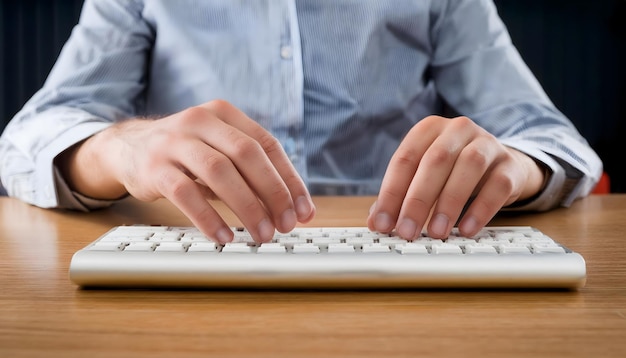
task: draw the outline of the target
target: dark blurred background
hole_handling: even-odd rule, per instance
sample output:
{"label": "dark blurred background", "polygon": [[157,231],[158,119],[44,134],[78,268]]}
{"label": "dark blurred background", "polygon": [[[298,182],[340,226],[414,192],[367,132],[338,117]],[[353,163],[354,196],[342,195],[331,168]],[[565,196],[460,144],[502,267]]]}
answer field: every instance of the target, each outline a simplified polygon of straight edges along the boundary
{"label": "dark blurred background", "polygon": [[[495,0],[501,16],[508,27],[514,43],[557,107],[570,118],[602,158],[611,181],[611,191],[626,192],[626,177],[623,163],[624,149],[619,149],[626,139],[626,36],[626,0]],[[80,13],[82,0],[0,0],[0,132],[11,118],[43,83]]]}

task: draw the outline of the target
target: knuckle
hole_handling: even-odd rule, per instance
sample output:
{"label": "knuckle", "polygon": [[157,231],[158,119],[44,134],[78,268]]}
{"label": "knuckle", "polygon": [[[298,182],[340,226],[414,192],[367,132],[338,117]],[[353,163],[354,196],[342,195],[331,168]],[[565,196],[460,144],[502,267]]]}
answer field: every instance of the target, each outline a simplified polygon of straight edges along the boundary
{"label": "knuckle", "polygon": [[395,186],[390,186],[392,187],[386,187],[381,189],[378,197],[382,197],[390,199],[393,202],[401,202],[405,197],[404,192],[402,192],[399,188]]}
{"label": "knuckle", "polygon": [[258,210],[259,208],[259,203],[257,199],[253,197],[252,197],[245,201],[245,202],[242,207],[245,213],[252,213]]}
{"label": "knuckle", "polygon": [[404,149],[399,148],[394,155],[393,158],[394,163],[402,167],[416,167],[417,165],[416,155],[413,154],[410,150]]}
{"label": "knuckle", "polygon": [[404,204],[407,208],[411,208],[414,210],[429,210],[433,204],[420,197],[414,196],[407,196],[404,200],[403,206]]}
{"label": "knuckle", "polygon": [[238,158],[252,158],[256,157],[261,150],[261,145],[257,142],[250,138],[245,136],[240,136],[233,140],[233,154]]}
{"label": "knuckle", "polygon": [[200,122],[206,119],[208,114],[205,108],[200,107],[196,106],[194,107],[190,107],[181,112],[179,117],[180,125],[188,126],[192,128]]}
{"label": "knuckle", "polygon": [[252,222],[260,222],[265,215],[265,211],[256,197],[252,196],[246,198],[242,200],[240,204],[233,208],[239,217],[245,218],[245,221]]}
{"label": "knuckle", "polygon": [[216,177],[222,177],[229,171],[232,166],[232,162],[228,158],[222,154],[217,152],[203,153],[198,159],[202,164],[205,169],[211,176]]}
{"label": "knuckle", "polygon": [[446,203],[446,206],[452,208],[456,209],[460,209],[464,206],[465,206],[468,200],[468,197],[462,193],[456,192],[451,192],[442,195],[441,202]]}
{"label": "knuckle", "polygon": [[[193,214],[194,218],[195,221],[199,223],[207,223],[214,222],[215,220],[215,214],[212,208],[208,205]],[[214,236],[216,234],[219,227],[212,230],[211,230]]]}
{"label": "knuckle", "polygon": [[290,199],[289,191],[285,185],[283,181],[278,178],[276,179],[278,180],[274,180],[270,187],[270,191],[272,195],[273,200],[279,201],[283,200],[282,201]]}
{"label": "knuckle", "polygon": [[478,221],[482,222],[486,222],[497,213],[501,206],[495,201],[483,196],[479,196],[474,200],[470,209],[473,216],[477,218]]}
{"label": "knuckle", "polygon": [[179,199],[180,198],[184,198],[188,195],[189,191],[189,182],[186,177],[178,176],[173,175],[171,172],[163,171],[158,177],[156,184],[157,190],[161,193],[166,197]]}
{"label": "knuckle", "polygon": [[475,123],[469,118],[465,116],[461,116],[453,118],[451,120],[452,125],[459,128],[460,129],[466,129],[470,127],[474,127]]}
{"label": "knuckle", "polygon": [[[193,173],[204,180],[212,177],[215,178],[221,178],[230,170],[233,164],[227,156],[217,151],[209,150],[199,150],[192,148],[187,151],[187,156],[193,164],[193,166],[197,172]],[[208,184],[210,181],[204,181]]]}
{"label": "knuckle", "polygon": [[283,174],[282,175],[283,179],[285,183],[286,183],[288,187],[304,189],[302,179],[299,174],[295,171],[290,170]]}
{"label": "knuckle", "polygon": [[443,117],[436,115],[429,115],[421,120],[420,123],[429,124],[436,123],[440,123],[442,119],[445,119],[445,117]]}
{"label": "knuckle", "polygon": [[515,181],[511,176],[506,173],[502,172],[493,173],[491,178],[492,184],[496,189],[499,192],[504,194],[509,195],[514,191],[516,186]]}
{"label": "knuckle", "polygon": [[447,163],[454,159],[455,156],[452,148],[448,148],[440,146],[432,146],[427,152],[424,157],[428,162],[434,165],[438,165],[440,164]]}
{"label": "knuckle", "polygon": [[471,147],[466,147],[462,154],[463,158],[462,159],[473,167],[483,169],[487,167],[489,162],[489,158],[486,152],[481,148],[475,146]]}
{"label": "knuckle", "polygon": [[425,117],[416,123],[408,132],[405,139],[413,139],[417,140],[421,137],[423,132],[434,126],[439,126],[442,122],[443,117],[432,115],[429,116]]}
{"label": "knuckle", "polygon": [[279,181],[276,181],[272,186],[270,192],[271,190],[271,195],[272,201],[274,201],[278,203],[290,201],[291,200],[291,196],[289,192],[283,182]]}
{"label": "knuckle", "polygon": [[460,132],[469,133],[474,136],[480,136],[487,131],[485,131],[472,120],[470,118],[463,116],[459,116],[461,117],[456,117],[451,119],[450,125],[453,130]]}
{"label": "knuckle", "polygon": [[231,103],[225,100],[221,99],[216,99],[209,102],[204,107],[208,108],[216,113],[222,113],[231,111],[234,107]]}
{"label": "knuckle", "polygon": [[279,141],[274,136],[269,133],[264,133],[259,136],[258,141],[258,142],[265,152],[268,153],[274,152],[278,151],[282,149],[282,147]]}

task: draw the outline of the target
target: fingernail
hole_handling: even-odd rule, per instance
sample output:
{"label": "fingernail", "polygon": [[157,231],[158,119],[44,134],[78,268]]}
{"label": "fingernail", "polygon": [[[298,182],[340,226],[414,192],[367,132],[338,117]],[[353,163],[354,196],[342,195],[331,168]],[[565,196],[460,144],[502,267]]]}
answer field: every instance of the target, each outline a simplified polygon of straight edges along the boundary
{"label": "fingernail", "polygon": [[404,220],[403,218],[398,228],[398,233],[401,237],[405,239],[410,240],[414,239],[416,237],[417,225],[412,219],[406,218]]}
{"label": "fingernail", "polygon": [[260,238],[262,242],[266,242],[270,241],[273,237],[275,232],[275,228],[274,227],[268,219],[263,219],[258,225],[258,231]]}
{"label": "fingernail", "polygon": [[290,230],[294,227],[295,227],[297,220],[295,211],[292,209],[286,209],[281,216],[281,225],[284,230]]}
{"label": "fingernail", "polygon": [[470,233],[468,234],[473,235],[478,232],[480,228],[478,222],[475,217],[471,216],[469,216],[462,221],[461,226],[461,231],[465,233]]}
{"label": "fingernail", "polygon": [[392,224],[390,215],[385,212],[381,212],[377,214],[376,215],[374,225],[376,230],[382,232],[386,232],[390,230]]}
{"label": "fingernail", "polygon": [[296,200],[295,204],[295,208],[297,213],[297,217],[300,219],[304,219],[308,218],[311,213],[312,209],[312,204],[308,198],[304,196],[299,196]]}
{"label": "fingernail", "polygon": [[230,229],[222,228],[217,231],[215,235],[218,242],[224,244],[232,241],[232,232]]}
{"label": "fingernail", "polygon": [[431,224],[431,228],[432,232],[435,236],[442,237],[447,236],[448,232],[447,233],[449,221],[448,217],[444,214],[437,214],[433,219]]}

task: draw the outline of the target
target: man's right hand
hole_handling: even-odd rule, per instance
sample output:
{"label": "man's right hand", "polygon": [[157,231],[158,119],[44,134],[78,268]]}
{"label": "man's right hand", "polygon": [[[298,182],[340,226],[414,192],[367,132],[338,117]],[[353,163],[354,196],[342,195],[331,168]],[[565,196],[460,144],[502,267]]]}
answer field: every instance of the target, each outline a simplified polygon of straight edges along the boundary
{"label": "man's right hand", "polygon": [[217,99],[158,120],[132,119],[118,123],[66,151],[57,159],[57,163],[71,188],[84,195],[98,199],[115,199],[127,193],[143,201],[151,201],[165,197],[179,208],[203,233],[221,243],[232,241],[233,233],[207,200],[219,198],[237,215],[256,241],[265,242],[272,238],[275,230],[287,232],[294,228],[297,222],[306,222],[313,218],[316,211],[306,187],[277,140],[257,123],[229,103]]}

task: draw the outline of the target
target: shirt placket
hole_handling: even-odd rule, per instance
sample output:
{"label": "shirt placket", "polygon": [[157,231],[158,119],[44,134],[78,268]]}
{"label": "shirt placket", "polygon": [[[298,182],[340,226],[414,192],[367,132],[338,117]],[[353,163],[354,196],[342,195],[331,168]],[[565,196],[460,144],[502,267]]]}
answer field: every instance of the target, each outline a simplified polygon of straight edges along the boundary
{"label": "shirt placket", "polygon": [[272,89],[272,112],[271,127],[272,132],[281,143],[288,157],[305,181],[307,176],[306,159],[304,147],[303,129],[304,125],[303,110],[303,77],[300,41],[297,17],[294,0],[287,0],[280,6],[271,6],[270,17],[277,20],[272,23],[276,26],[277,41],[272,52],[276,59],[274,69]]}

